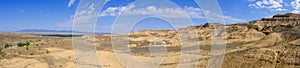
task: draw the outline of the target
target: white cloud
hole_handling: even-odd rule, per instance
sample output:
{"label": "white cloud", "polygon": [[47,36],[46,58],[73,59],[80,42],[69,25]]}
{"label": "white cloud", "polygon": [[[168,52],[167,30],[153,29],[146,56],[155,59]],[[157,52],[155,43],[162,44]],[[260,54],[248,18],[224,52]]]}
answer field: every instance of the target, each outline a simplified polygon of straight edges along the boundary
{"label": "white cloud", "polygon": [[293,9],[292,13],[299,13],[300,11],[300,2],[299,4],[300,0],[293,0],[295,1],[291,2],[291,6],[292,6],[294,10]]}
{"label": "white cloud", "polygon": [[275,9],[270,11],[287,11],[287,9],[279,8]]}
{"label": "white cloud", "polygon": [[[74,4],[76,0],[69,0],[68,7],[70,7]],[[110,1],[112,0],[105,0],[105,4],[106,3]]]}
{"label": "white cloud", "polygon": [[75,0],[69,0],[68,7],[69,7],[73,6],[71,5],[74,4]]}
{"label": "white cloud", "polygon": [[[194,18],[202,18],[202,19],[206,18],[202,13],[201,9],[199,8],[191,7],[187,7],[187,6],[181,9],[182,8],[160,8],[153,6],[149,6],[145,8],[136,9],[132,9],[135,8],[135,5],[128,5],[130,6],[114,7],[108,7],[107,9],[103,10],[100,16],[118,16],[123,10],[123,14],[121,15],[152,15],[164,17],[171,18],[189,18],[187,17]],[[225,21],[230,22],[243,22],[243,20],[235,18],[228,16],[224,16]],[[206,11],[204,12],[208,12],[210,11]]]}
{"label": "white cloud", "polygon": [[184,12],[186,12],[186,14],[192,18],[203,18],[203,15],[200,14],[201,12],[200,8],[188,7],[182,8],[184,9],[176,8],[158,8],[154,6],[149,6],[145,8],[137,9],[131,9],[136,7],[133,5],[129,6],[117,7],[109,7],[102,12],[100,16],[116,16],[122,12],[123,10],[123,14],[121,15],[151,15],[149,14],[163,17],[174,18],[187,18],[187,17]]}
{"label": "white cloud", "polygon": [[246,0],[249,2],[255,2],[257,0]]}
{"label": "white cloud", "polygon": [[284,9],[284,5],[282,4],[284,4],[283,0],[263,0],[261,1],[257,1],[253,4],[249,4],[248,6],[250,7],[257,8],[265,8],[270,10],[271,11],[285,11],[288,9]]}
{"label": "white cloud", "polygon": [[98,11],[96,11],[96,10],[95,6],[96,8],[95,4],[91,3],[93,4],[86,4],[89,6],[86,6],[86,9],[81,10],[77,12],[75,17],[76,17],[74,20],[74,22],[79,23],[84,23],[89,22],[90,19],[98,17],[97,16]]}

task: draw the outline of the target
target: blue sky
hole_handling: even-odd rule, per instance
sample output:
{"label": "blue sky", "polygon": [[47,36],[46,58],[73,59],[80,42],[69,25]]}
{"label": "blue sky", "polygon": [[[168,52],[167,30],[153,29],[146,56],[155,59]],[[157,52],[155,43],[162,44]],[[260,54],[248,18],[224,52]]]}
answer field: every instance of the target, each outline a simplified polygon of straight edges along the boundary
{"label": "blue sky", "polygon": [[[72,20],[74,19],[74,15],[77,7],[80,1],[78,0],[0,0],[0,8],[3,8],[0,12],[0,20],[1,24],[0,31],[15,31],[25,29],[40,29],[61,30],[72,30]],[[247,22],[247,21],[256,20],[265,17],[270,17],[276,14],[282,14],[291,12],[295,13],[299,13],[300,9],[300,0],[233,0],[218,0],[219,5],[222,10],[225,20],[227,24]],[[135,0],[108,0],[103,9],[102,10],[103,13],[100,14],[97,22],[96,29],[97,32],[110,32],[112,26],[119,12],[124,8],[129,6]],[[186,11],[188,15],[191,19],[194,25],[198,25],[206,23],[206,18],[202,16],[201,11],[199,7],[193,0],[170,0],[174,3],[178,5],[181,9]],[[149,18],[151,19],[144,20],[137,24],[134,30],[151,29],[174,29],[164,21],[159,20],[154,18]],[[167,17],[184,18],[179,16],[173,15],[175,16],[169,16]],[[157,7],[153,7],[157,9],[162,9]],[[142,14],[140,13],[134,13],[137,14]]]}

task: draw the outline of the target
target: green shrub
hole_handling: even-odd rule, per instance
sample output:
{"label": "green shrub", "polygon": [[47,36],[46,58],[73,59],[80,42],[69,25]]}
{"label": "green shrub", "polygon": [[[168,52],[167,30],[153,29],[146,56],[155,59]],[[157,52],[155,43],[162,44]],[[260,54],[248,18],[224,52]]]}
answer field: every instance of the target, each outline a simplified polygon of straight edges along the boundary
{"label": "green shrub", "polygon": [[25,43],[27,47],[28,46],[30,45],[30,42],[27,42]]}
{"label": "green shrub", "polygon": [[18,43],[17,45],[18,47],[29,46],[30,44],[30,42],[26,42],[24,43]]}
{"label": "green shrub", "polygon": [[23,43],[18,43],[17,45],[18,47],[22,47],[26,45]]}
{"label": "green shrub", "polygon": [[4,57],[6,55],[4,51],[3,53],[4,48],[0,48],[0,56]]}
{"label": "green shrub", "polygon": [[51,52],[48,50],[46,50],[46,54],[49,54]]}
{"label": "green shrub", "polygon": [[11,44],[5,44],[4,48],[8,48],[12,46]]}

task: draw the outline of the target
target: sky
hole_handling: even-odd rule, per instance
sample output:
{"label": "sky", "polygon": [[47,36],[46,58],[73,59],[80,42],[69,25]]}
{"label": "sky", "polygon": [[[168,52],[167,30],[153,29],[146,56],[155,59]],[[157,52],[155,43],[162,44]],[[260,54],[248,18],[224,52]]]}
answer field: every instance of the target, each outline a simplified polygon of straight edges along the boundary
{"label": "sky", "polygon": [[[74,16],[78,7],[80,0],[0,0],[0,8],[3,8],[0,11],[0,24],[3,26],[0,26],[0,31],[8,32],[11,31],[16,31],[26,29],[37,29],[60,30],[72,30],[72,24],[74,20]],[[96,32],[110,33],[113,24],[116,20],[120,13],[126,9],[132,13],[124,14],[125,15],[134,15],[155,14],[158,16],[175,19],[177,20],[189,18],[192,21],[193,25],[200,25],[206,23],[207,21],[201,9],[194,0],[169,0],[180,7],[159,7],[153,6],[139,7],[138,5],[134,5],[134,10],[129,9],[136,0],[106,0],[106,3],[101,11],[98,16],[96,27]],[[300,0],[217,0],[223,14],[224,18],[226,24],[242,23],[263,18],[270,17],[276,14],[295,13],[300,13]],[[133,31],[148,29],[150,30],[167,29],[175,29],[166,21],[161,20],[157,18],[147,18],[146,20],[138,21],[140,22],[134,26]],[[186,13],[188,17],[179,14],[179,9]],[[170,14],[170,12],[174,13],[176,14]],[[118,26],[121,27],[127,27],[125,26]],[[161,9],[163,11],[157,11]],[[126,19],[130,21],[130,18]],[[184,24],[186,22],[181,22]]]}

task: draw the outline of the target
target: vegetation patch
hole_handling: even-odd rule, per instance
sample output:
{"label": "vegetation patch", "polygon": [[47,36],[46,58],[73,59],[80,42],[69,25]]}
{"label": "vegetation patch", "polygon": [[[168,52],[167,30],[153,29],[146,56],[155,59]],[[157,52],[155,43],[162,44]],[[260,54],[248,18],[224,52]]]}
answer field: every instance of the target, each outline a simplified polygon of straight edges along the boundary
{"label": "vegetation patch", "polygon": [[18,43],[17,46],[20,47],[29,46],[30,44],[30,42],[26,42],[24,43]]}
{"label": "vegetation patch", "polygon": [[4,48],[8,48],[14,45],[10,44],[5,44]]}

